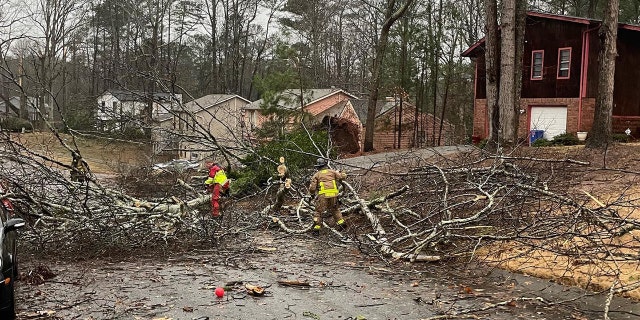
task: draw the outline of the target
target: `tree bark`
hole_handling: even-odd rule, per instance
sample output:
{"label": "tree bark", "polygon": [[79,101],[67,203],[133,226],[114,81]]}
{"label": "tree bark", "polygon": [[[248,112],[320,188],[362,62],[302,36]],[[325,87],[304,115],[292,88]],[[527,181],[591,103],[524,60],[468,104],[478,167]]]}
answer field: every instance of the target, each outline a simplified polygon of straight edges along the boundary
{"label": "tree bark", "polygon": [[489,131],[488,140],[493,143],[498,143],[499,121],[499,111],[497,102],[499,90],[498,60],[498,47],[497,4],[495,0],[485,0],[484,3],[486,16],[485,27],[485,44],[486,78],[487,112],[489,124]]}
{"label": "tree bark", "polygon": [[527,1],[523,0],[518,0],[516,6],[516,15],[515,22],[516,20],[515,33],[515,62],[514,71],[514,110],[515,114],[514,129],[517,138],[519,127],[519,122],[521,104],[520,103],[522,88],[524,46],[526,25],[526,19]]}
{"label": "tree bark", "polygon": [[517,141],[517,120],[515,110],[515,103],[514,99],[515,93],[515,79],[516,41],[515,37],[516,15],[516,0],[503,0],[502,5],[501,30],[501,37],[500,74],[498,102],[499,114],[499,120],[501,133],[500,142],[512,145]]}
{"label": "tree bark", "polygon": [[599,54],[599,77],[593,125],[586,147],[591,148],[605,148],[608,144],[611,138],[612,133],[611,129],[613,104],[613,94],[615,75],[615,62],[617,54],[616,42],[617,38],[619,6],[619,0],[610,0],[608,5],[605,10],[603,23],[598,33],[602,44]]}

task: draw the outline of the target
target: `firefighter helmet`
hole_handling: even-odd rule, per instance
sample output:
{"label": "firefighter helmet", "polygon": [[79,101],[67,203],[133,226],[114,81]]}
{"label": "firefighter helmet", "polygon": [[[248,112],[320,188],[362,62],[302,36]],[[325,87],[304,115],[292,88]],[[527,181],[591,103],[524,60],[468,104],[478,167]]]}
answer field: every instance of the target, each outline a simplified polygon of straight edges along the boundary
{"label": "firefighter helmet", "polygon": [[323,158],[318,158],[316,163],[315,166],[317,168],[319,168],[327,166],[327,160]]}

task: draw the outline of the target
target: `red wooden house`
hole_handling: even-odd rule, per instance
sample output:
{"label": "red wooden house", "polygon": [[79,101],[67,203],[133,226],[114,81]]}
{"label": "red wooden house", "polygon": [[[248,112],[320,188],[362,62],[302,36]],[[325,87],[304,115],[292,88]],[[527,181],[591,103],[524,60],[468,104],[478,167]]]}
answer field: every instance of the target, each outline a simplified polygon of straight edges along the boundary
{"label": "red wooden house", "polygon": [[[598,53],[601,45],[597,34],[602,21],[583,18],[556,15],[534,12],[528,12],[526,20],[522,88],[520,107],[519,136],[526,137],[531,130],[545,130],[544,137],[550,139],[559,134],[564,133],[588,132],[592,127],[598,76]],[[637,137],[640,132],[640,56],[640,26],[619,24],[617,47],[618,55],[616,62],[612,130],[616,132],[624,132],[628,127]],[[484,47],[484,38],[466,50],[462,55],[475,59],[474,138],[486,138],[488,134],[488,119],[486,99],[486,89]]]}

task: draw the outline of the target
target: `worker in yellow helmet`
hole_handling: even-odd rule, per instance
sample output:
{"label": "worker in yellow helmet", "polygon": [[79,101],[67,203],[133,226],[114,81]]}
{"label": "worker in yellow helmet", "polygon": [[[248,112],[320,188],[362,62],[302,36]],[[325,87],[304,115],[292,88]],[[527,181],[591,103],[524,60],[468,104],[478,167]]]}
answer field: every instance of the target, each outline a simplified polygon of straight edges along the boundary
{"label": "worker in yellow helmet", "polygon": [[318,158],[315,167],[318,171],[312,177],[309,188],[309,193],[314,196],[317,191],[316,210],[313,220],[314,220],[314,224],[313,228],[316,232],[320,230],[322,225],[322,217],[325,211],[331,212],[337,225],[339,226],[343,226],[344,220],[338,206],[338,183],[342,180],[346,178],[346,174],[335,170],[329,169],[327,160],[323,158]]}

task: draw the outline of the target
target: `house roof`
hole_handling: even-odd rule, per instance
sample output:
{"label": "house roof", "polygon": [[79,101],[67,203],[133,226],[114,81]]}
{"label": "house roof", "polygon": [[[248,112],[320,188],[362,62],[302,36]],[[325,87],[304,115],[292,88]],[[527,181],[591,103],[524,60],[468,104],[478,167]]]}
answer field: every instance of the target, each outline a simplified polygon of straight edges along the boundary
{"label": "house roof", "polygon": [[[14,96],[8,99],[10,104],[7,111],[7,106],[5,100],[0,100],[0,112],[3,113],[9,114],[9,113],[17,115],[17,111],[19,110],[20,106],[20,100],[21,100],[20,96]],[[27,97],[27,101],[26,106],[28,112],[31,113],[36,112],[37,101],[35,97]],[[45,109],[47,109],[49,105],[45,104]]]}
{"label": "house roof", "polygon": [[[143,91],[135,90],[123,90],[109,89],[104,92],[103,95],[109,93],[122,102],[127,101],[143,101],[148,98],[149,93]],[[172,96],[178,96],[181,94],[175,94],[164,92],[158,92],[153,94],[153,99],[157,101],[169,101]]]}
{"label": "house roof", "polygon": [[[305,102],[305,106],[339,93],[343,93],[348,96],[355,99],[357,97],[341,89],[333,88],[327,89],[303,89],[303,97]],[[280,108],[287,109],[293,110],[299,107],[299,102],[300,89],[287,89],[282,92],[280,102]],[[260,109],[264,99],[260,99],[245,106],[245,109],[254,110]]]}
{"label": "house roof", "polygon": [[233,94],[210,94],[191,101],[185,103],[185,108],[190,111],[195,112],[208,108],[212,106],[218,105],[223,103],[234,98],[240,99],[248,103],[252,102],[238,95]]}
{"label": "house roof", "polygon": [[[350,99],[351,103],[359,118],[362,123],[366,122],[368,111],[368,99]],[[395,102],[387,100],[378,100],[376,104],[376,118],[382,114],[391,109],[395,106]]]}
{"label": "house roof", "polygon": [[[352,105],[357,113],[359,118],[363,125],[365,125],[368,105],[368,100],[364,99],[354,99],[350,100]],[[378,100],[376,108],[376,118],[380,117],[393,110],[396,105],[395,101],[385,100]],[[440,118],[428,112],[423,112],[423,114],[430,118],[438,119],[438,124],[440,119]],[[451,126],[451,123],[445,119],[443,122],[445,126]],[[403,102],[412,108],[415,108],[415,105],[409,102]]]}
{"label": "house roof", "polygon": [[[250,103],[250,101],[238,95],[233,94],[210,94],[188,102],[184,104],[183,109],[185,111],[196,113],[205,109],[221,104],[234,98],[240,99],[246,102],[246,103]],[[166,114],[159,117],[158,121],[165,121],[172,118],[174,116],[171,114]]]}
{"label": "house roof", "polygon": [[344,100],[338,102],[330,107],[322,110],[316,114],[313,115],[316,116],[321,116],[330,115],[332,114],[340,116],[344,111],[346,106],[349,101],[350,100]]}
{"label": "house roof", "polygon": [[[527,12],[527,16],[562,21],[587,25],[595,24],[599,24],[601,20],[578,17],[546,13],[533,11]],[[477,51],[485,42],[485,38],[484,37],[478,41],[471,46],[460,55],[466,57],[473,57],[479,54]],[[640,31],[640,26],[631,24],[619,23],[619,28],[625,29],[633,31]]]}

